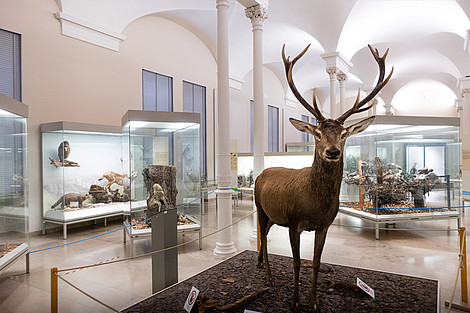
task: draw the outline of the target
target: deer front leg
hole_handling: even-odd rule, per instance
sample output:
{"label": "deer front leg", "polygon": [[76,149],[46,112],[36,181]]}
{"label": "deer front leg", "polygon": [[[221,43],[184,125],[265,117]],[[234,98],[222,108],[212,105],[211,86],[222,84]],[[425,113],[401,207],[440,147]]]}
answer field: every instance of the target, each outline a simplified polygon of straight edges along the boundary
{"label": "deer front leg", "polygon": [[293,256],[294,274],[294,286],[293,303],[293,307],[296,312],[299,308],[299,292],[298,288],[299,284],[300,259],[300,233],[295,226],[289,228],[289,234],[291,247]]}
{"label": "deer front leg", "polygon": [[315,231],[315,241],[314,250],[313,265],[312,267],[313,271],[312,286],[310,296],[310,301],[316,313],[317,311],[317,300],[316,296],[317,286],[318,272],[320,267],[321,257],[322,252],[324,247],[326,236],[328,228],[323,229]]}

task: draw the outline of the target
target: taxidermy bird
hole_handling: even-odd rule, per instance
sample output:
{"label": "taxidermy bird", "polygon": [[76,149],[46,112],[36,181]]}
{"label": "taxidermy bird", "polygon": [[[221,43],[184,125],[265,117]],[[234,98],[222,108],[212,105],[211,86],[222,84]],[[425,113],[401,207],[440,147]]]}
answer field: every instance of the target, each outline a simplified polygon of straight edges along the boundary
{"label": "taxidermy bird", "polygon": [[68,141],[64,141],[59,145],[58,152],[59,161],[62,162],[67,159],[70,153],[70,145]]}

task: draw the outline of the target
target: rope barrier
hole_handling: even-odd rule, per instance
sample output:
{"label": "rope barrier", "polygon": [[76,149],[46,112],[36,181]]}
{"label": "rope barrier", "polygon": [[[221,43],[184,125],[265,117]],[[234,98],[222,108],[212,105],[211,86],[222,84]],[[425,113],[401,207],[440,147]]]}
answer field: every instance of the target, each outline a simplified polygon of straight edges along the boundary
{"label": "rope barrier", "polygon": [[168,250],[177,248],[185,245],[213,235],[224,230],[229,228],[253,215],[257,211],[253,211],[253,212],[233,223],[227,226],[217,230],[204,236],[200,238],[183,243],[170,247],[147,253],[132,257],[122,259],[105,263],[101,263],[65,269],[59,270],[55,268],[52,272],[52,275],[59,278],[72,287],[86,296],[111,310],[115,312],[121,313],[121,311],[113,308],[94,297],[84,291],[71,283],[62,277],[63,276],[58,274],[61,272],[68,272],[76,270],[94,267],[111,264],[142,257],[147,256]]}
{"label": "rope barrier", "polygon": [[78,287],[74,285],[61,276],[57,275],[57,272],[53,274],[55,275],[60,279],[78,291],[87,296],[93,300],[104,306],[109,309],[113,311],[118,313],[122,313],[122,312],[106,304],[94,297],[84,291]]}
{"label": "rope barrier", "polygon": [[235,222],[229,225],[212,232],[199,238],[193,240],[178,244],[174,246],[165,248],[147,253],[139,255],[121,259],[110,262],[98,264],[87,265],[78,267],[74,267],[65,269],[57,270],[57,272],[73,271],[74,270],[84,268],[82,269],[112,264],[124,261],[143,257],[152,255],[157,253],[162,252],[180,247],[200,240],[216,234],[231,227],[253,215],[257,211],[254,211],[249,214]]}

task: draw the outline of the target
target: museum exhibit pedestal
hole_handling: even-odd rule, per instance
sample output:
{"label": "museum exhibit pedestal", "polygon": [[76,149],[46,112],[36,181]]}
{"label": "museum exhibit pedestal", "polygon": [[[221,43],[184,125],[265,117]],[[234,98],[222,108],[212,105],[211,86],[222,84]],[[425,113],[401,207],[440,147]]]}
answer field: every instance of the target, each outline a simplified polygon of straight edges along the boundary
{"label": "museum exhibit pedestal", "polygon": [[152,255],[152,291],[155,293],[177,282],[178,280],[178,248],[176,247],[177,243],[177,213],[176,209],[171,209],[173,210],[164,211],[152,216],[152,250],[156,251],[172,247],[174,248],[153,254]]}
{"label": "museum exhibit pedestal", "polygon": [[[249,299],[231,312],[244,312],[244,309],[260,312],[291,312],[293,284],[292,258],[270,254],[269,257],[274,285],[265,290],[268,285],[265,278],[265,270],[257,267],[257,259],[258,253],[254,251],[244,251],[198,274],[150,296],[121,311],[127,313],[150,312],[185,312],[183,306],[190,291],[193,286],[200,290],[198,301],[204,296],[214,301],[214,309],[220,309],[225,306],[230,305],[245,297]],[[330,272],[320,272],[318,280],[318,308],[320,312],[386,312],[390,313],[399,312],[439,312],[439,282],[435,280],[380,271],[330,264],[334,270]],[[299,312],[312,312],[309,308],[309,292],[311,287],[312,271],[312,262],[308,260],[301,260],[300,281],[299,288],[301,308]],[[376,291],[374,299],[356,286],[358,277]]]}

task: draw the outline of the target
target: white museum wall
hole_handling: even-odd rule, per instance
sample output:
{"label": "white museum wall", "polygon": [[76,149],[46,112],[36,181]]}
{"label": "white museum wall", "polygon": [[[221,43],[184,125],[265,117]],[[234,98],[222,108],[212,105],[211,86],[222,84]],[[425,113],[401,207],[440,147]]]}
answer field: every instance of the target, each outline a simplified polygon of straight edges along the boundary
{"label": "white museum wall", "polygon": [[[28,137],[30,217],[30,232],[40,231],[42,222],[41,193],[41,141],[40,124],[60,120],[120,126],[122,117],[128,109],[142,109],[141,87],[142,68],[171,76],[174,80],[174,106],[176,111],[182,109],[182,79],[207,87],[208,129],[212,127],[212,91],[216,85],[216,63],[208,48],[192,33],[172,22],[152,16],[144,17],[133,22],[122,33],[128,38],[121,43],[121,50],[116,52],[61,35],[60,22],[52,15],[59,10],[54,0],[38,1],[18,0],[14,1],[0,0],[0,28],[22,34],[22,84],[23,102],[29,105]],[[211,159],[213,155],[212,133],[208,132],[208,155]]]}

